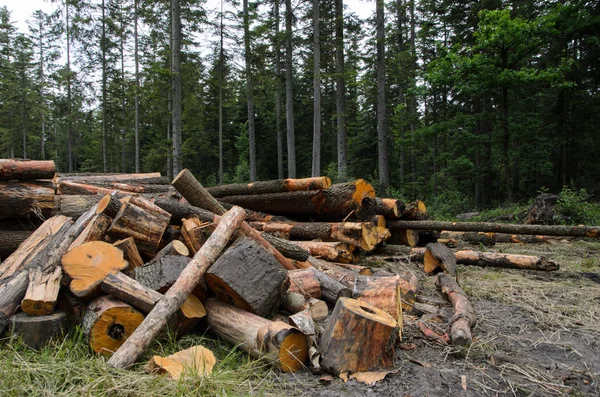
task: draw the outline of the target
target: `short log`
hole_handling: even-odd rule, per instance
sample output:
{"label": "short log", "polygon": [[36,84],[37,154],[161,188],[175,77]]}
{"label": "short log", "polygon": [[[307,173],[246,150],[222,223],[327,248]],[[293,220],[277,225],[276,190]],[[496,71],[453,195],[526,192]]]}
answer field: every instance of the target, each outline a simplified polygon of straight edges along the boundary
{"label": "short log", "polygon": [[61,266],[57,266],[54,272],[43,274],[40,268],[29,269],[29,284],[24,298],[21,303],[21,307],[22,311],[28,314],[37,316],[50,314],[54,311],[60,287],[60,282],[62,274]]}
{"label": "short log", "polygon": [[59,311],[51,314],[38,316],[31,316],[23,312],[16,314],[9,319],[9,329],[11,334],[20,336],[24,344],[33,349],[40,350],[52,340],[60,339],[65,333],[67,326],[67,314]]}
{"label": "short log", "polygon": [[140,255],[134,240],[133,237],[127,237],[127,238],[114,242],[113,245],[123,251],[124,258],[128,263],[128,270],[132,270],[143,265],[144,262]]}

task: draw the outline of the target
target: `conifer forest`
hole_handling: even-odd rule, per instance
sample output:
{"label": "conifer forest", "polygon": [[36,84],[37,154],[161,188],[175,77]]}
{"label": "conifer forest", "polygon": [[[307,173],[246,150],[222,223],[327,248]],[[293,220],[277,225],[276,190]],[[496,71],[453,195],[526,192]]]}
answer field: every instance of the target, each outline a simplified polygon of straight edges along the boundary
{"label": "conifer forest", "polygon": [[365,20],[350,10],[343,0],[285,0],[204,2],[197,0],[52,0],[53,12],[32,11],[26,33],[18,30],[7,7],[0,8],[0,158],[53,159],[59,172],[159,172],[170,177],[188,167],[204,185],[325,175],[337,182],[362,177],[378,188],[379,194],[452,204],[458,212],[522,201],[545,189],[556,192],[567,186],[594,194],[600,193],[600,16],[600,1],[514,1],[380,0],[359,2],[359,6],[373,11]]}

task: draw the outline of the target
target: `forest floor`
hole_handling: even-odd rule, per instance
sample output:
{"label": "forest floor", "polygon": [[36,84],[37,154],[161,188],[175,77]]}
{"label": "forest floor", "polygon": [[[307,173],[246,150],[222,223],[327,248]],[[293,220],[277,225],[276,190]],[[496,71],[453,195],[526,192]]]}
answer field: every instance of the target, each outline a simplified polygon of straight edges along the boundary
{"label": "forest floor", "polygon": [[[345,383],[340,378],[321,385],[317,377],[305,371],[293,374],[282,374],[230,347],[213,339],[199,335],[187,336],[180,340],[170,337],[153,347],[140,362],[144,362],[153,354],[165,355],[201,343],[214,350],[219,360],[211,377],[187,377],[177,383],[165,377],[146,374],[141,363],[130,371],[118,371],[107,366],[105,358],[93,356],[79,331],[72,331],[66,339],[49,346],[40,352],[32,352],[15,339],[5,338],[0,341],[0,396],[71,396],[78,395],[111,396],[239,395],[374,396],[600,396],[600,243],[591,240],[532,245],[500,244],[488,250],[546,256],[562,265],[560,271],[547,273],[528,271],[459,266],[461,284],[471,300],[478,316],[473,345],[462,349],[445,346],[426,340],[415,324],[416,317],[405,316],[404,345],[415,345],[413,350],[397,350],[396,371],[374,386],[367,386],[351,380]],[[408,269],[417,272],[419,267],[399,258],[395,262],[369,261],[369,265],[386,267],[390,270]],[[424,277],[423,284],[425,292],[430,295],[436,293],[432,277]]]}

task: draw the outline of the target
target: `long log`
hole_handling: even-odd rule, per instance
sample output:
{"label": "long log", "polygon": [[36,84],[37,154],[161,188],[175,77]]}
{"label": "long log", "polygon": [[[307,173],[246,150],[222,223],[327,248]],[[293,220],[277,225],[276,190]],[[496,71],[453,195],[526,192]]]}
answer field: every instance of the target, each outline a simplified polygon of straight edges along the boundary
{"label": "long log", "polygon": [[341,184],[336,184],[327,189],[318,191],[301,191],[281,193],[229,196],[221,197],[220,200],[228,203],[237,205],[257,211],[261,211],[281,215],[305,216],[316,217],[327,220],[341,220],[352,214],[362,219],[367,219],[375,215],[375,193],[373,187],[364,180],[360,179],[355,181]]}
{"label": "long log", "polygon": [[[213,197],[206,190],[188,169],[184,169],[173,179],[172,184],[190,204],[200,207],[219,215],[225,214],[225,210],[221,204]],[[286,258],[266,240],[262,236],[259,232],[254,229],[245,222],[240,225],[240,234],[255,239],[273,255],[283,267],[289,270],[293,270],[297,268],[290,260]]]}
{"label": "long log", "polygon": [[472,340],[471,327],[474,326],[477,320],[474,310],[465,293],[452,276],[440,273],[436,281],[436,286],[448,297],[454,308],[454,315],[450,321],[451,333],[451,340],[453,344],[458,345],[470,344]]}
{"label": "long log", "polygon": [[295,241],[294,243],[303,248],[309,251],[311,255],[317,258],[323,259],[335,262],[346,263],[350,263],[356,260],[354,253],[355,247],[348,244],[340,242],[305,241]]}
{"label": "long log", "polygon": [[29,214],[35,215],[41,218],[50,216],[54,207],[54,189],[44,184],[33,183],[29,182],[0,182],[0,218],[21,216]]}
{"label": "long log", "polygon": [[169,182],[167,178],[161,177],[161,173],[158,172],[154,173],[130,174],[110,173],[112,174],[88,174],[84,173],[74,174],[62,173],[57,176],[56,180],[59,182],[62,180],[79,181],[83,183],[104,181],[105,182],[115,182],[128,183],[128,181],[136,181],[154,184],[168,184]]}
{"label": "long log", "polygon": [[222,251],[243,220],[245,214],[241,208],[234,208],[222,217],[218,225],[207,241],[180,275],[176,282],[166,293],[138,328],[110,359],[107,364],[117,368],[126,368],[132,365],[145,350],[156,336],[165,326],[169,317],[179,308],[192,292],[197,284]]}
{"label": "long log", "polygon": [[404,229],[427,230],[467,231],[535,235],[562,236],[585,237],[600,237],[600,226],[588,226],[580,225],[576,226],[560,225],[528,225],[479,222],[459,222],[437,221],[414,221],[395,220],[387,222],[389,227]]}
{"label": "long log", "polygon": [[11,180],[17,180],[22,181],[26,180],[47,179],[53,179],[55,172],[55,163],[51,160],[32,160],[10,159],[0,159],[0,180],[4,181]]}
{"label": "long log", "polygon": [[313,178],[295,179],[290,178],[286,179],[253,182],[245,184],[244,183],[224,185],[207,188],[208,192],[215,198],[238,195],[250,195],[298,191],[321,190],[331,187],[331,180],[327,177],[311,177]]}
{"label": "long log", "polygon": [[236,346],[256,358],[263,357],[284,372],[293,372],[299,370],[308,357],[308,344],[307,337],[301,332],[287,324],[278,321],[274,322],[250,313],[231,305],[226,304],[214,299],[208,299],[205,304],[207,312],[207,323],[209,327],[209,331],[231,344]]}

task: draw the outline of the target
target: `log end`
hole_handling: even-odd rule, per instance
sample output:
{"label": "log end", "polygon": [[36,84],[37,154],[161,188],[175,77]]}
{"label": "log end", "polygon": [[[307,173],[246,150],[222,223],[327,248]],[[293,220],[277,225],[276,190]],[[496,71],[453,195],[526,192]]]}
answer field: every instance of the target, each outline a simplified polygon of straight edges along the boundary
{"label": "log end", "polygon": [[24,313],[35,316],[50,315],[54,310],[57,301],[43,301],[28,299],[23,299],[21,303],[21,308]]}
{"label": "log end", "polygon": [[90,345],[94,352],[106,355],[114,353],[143,321],[144,317],[141,313],[131,307],[123,305],[110,308],[103,312],[99,317],[90,330],[89,337]]}

